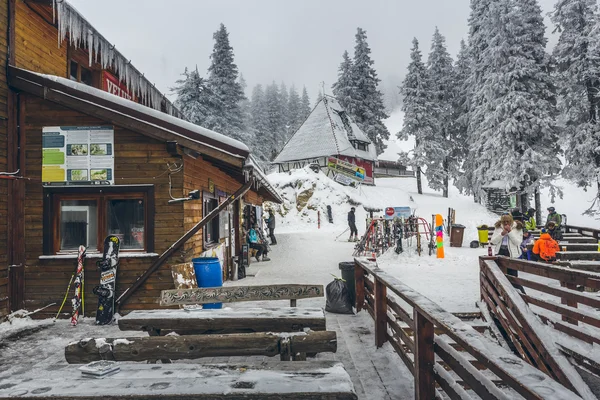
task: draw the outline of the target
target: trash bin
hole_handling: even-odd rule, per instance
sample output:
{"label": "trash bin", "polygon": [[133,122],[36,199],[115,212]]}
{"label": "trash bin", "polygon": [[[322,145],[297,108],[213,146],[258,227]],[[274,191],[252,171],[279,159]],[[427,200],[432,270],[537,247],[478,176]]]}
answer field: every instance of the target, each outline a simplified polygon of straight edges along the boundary
{"label": "trash bin", "polygon": [[[193,266],[195,271],[198,287],[204,288],[213,287],[222,287],[223,283],[221,266],[218,258],[214,257],[200,257],[192,259]],[[218,309],[222,308],[222,303],[210,303],[202,305],[204,309]]]}
{"label": "trash bin", "polygon": [[487,225],[482,225],[478,227],[477,226],[478,232],[478,237],[480,245],[482,246],[488,243],[489,239],[489,229]]}
{"label": "trash bin", "polygon": [[342,279],[345,281],[349,291],[351,303],[354,307],[356,298],[355,279],[354,271],[355,269],[355,265],[354,261],[350,262],[339,262],[339,268],[341,271]]}
{"label": "trash bin", "polygon": [[462,247],[465,226],[463,225],[457,224],[453,224],[451,228],[450,247]]}

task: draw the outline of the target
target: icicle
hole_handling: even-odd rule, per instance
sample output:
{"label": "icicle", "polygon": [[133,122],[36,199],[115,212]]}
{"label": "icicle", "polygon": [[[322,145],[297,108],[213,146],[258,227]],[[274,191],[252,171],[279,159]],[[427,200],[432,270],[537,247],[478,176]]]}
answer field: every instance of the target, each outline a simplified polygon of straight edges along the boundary
{"label": "icicle", "polygon": [[87,45],[89,57],[89,66],[91,67],[93,63],[93,56],[94,40],[95,36],[92,31],[88,29],[87,41]]}
{"label": "icicle", "polygon": [[52,0],[52,4],[53,18],[53,24],[56,23],[56,0]]}

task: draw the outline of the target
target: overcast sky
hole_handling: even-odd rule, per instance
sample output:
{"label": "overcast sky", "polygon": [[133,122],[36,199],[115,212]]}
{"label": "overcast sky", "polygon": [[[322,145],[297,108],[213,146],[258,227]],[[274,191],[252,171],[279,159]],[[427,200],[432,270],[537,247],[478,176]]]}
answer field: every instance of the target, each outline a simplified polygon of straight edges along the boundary
{"label": "overcast sky", "polygon": [[[408,64],[412,38],[418,37],[424,54],[428,54],[431,38],[436,25],[446,38],[449,50],[454,57],[458,49],[460,40],[467,37],[467,21],[469,14],[469,0],[202,0],[68,0],[102,34],[162,91],[168,93],[185,67],[193,68],[197,65],[202,74],[206,74],[213,45],[212,36],[222,22],[228,28],[237,66],[248,82],[248,95],[255,84],[285,81],[286,85],[306,86],[313,101],[322,81],[329,87],[335,80],[343,51],[348,50],[352,55],[356,30],[359,26],[366,30],[376,68],[384,86],[387,81],[396,84],[404,75]],[[556,0],[539,0],[545,14],[551,10]]]}

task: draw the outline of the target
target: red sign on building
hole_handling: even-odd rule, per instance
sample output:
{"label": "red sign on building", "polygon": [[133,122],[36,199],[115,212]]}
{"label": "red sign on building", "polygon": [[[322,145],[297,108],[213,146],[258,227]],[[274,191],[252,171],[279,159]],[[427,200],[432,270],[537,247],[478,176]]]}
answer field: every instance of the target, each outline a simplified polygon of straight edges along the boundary
{"label": "red sign on building", "polygon": [[119,79],[107,71],[102,71],[102,89],[105,91],[118,96],[124,98],[137,102],[137,99],[135,95],[131,93],[125,85],[119,81]]}

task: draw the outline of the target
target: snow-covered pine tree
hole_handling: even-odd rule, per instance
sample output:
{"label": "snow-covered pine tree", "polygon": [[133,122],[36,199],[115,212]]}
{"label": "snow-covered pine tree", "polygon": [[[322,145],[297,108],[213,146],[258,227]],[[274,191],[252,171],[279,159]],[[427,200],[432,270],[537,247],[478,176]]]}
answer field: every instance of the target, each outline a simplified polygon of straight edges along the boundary
{"label": "snow-covered pine tree", "polygon": [[267,127],[267,113],[265,103],[265,94],[262,85],[258,84],[253,88],[251,100],[251,124],[255,137],[254,141],[255,145],[253,149],[257,154],[260,159],[265,161],[270,159],[271,153],[271,143],[270,139],[266,137]]}
{"label": "snow-covered pine tree", "polygon": [[469,53],[469,49],[463,39],[460,43],[460,49],[454,67],[454,78],[455,92],[452,103],[452,133],[450,136],[450,154],[449,173],[451,178],[453,178],[455,186],[461,189],[464,184],[466,173],[462,167],[469,151],[468,138],[469,107],[468,82],[471,72],[471,59]]}
{"label": "snow-covered pine tree", "polygon": [[343,108],[347,109],[351,100],[352,82],[351,77],[352,61],[347,51],[344,51],[343,55],[343,59],[338,70],[338,79],[333,85],[333,93]]}
{"label": "snow-covered pine tree", "polygon": [[307,119],[312,109],[310,105],[310,101],[305,85],[303,88],[301,100],[301,108],[300,106],[301,111],[300,113],[302,117],[302,122]]}
{"label": "snow-covered pine tree", "polygon": [[281,151],[283,145],[282,140],[285,129],[283,123],[281,109],[279,87],[274,81],[271,85],[267,86],[265,93],[265,107],[267,119],[266,120],[266,126],[265,139],[271,148],[270,161]]}
{"label": "snow-covered pine tree", "polygon": [[288,107],[289,119],[289,135],[288,139],[294,134],[304,121],[301,111],[301,100],[299,95],[294,85],[291,85],[289,93]]}
{"label": "snow-covered pine tree", "polygon": [[598,41],[599,22],[597,4],[596,0],[561,0],[556,3],[551,19],[560,35],[553,54],[556,65],[556,79],[558,86],[561,127],[567,136],[565,155],[567,163],[563,171],[564,175],[584,187],[596,185],[596,200],[587,212],[596,215],[600,212],[600,128],[599,119],[600,114],[600,65]]}
{"label": "snow-covered pine tree", "polygon": [[177,97],[174,104],[190,122],[202,126],[206,126],[206,121],[212,111],[212,104],[209,103],[214,98],[207,87],[207,83],[200,75],[197,68],[191,71],[186,68],[183,74],[183,78],[176,81],[176,86],[172,88]]}
{"label": "snow-covered pine tree", "polygon": [[321,101],[323,97],[323,93],[321,89],[319,89],[315,102],[314,106],[315,106]]}
{"label": "snow-covered pine tree", "polygon": [[283,129],[280,134],[280,141],[282,146],[287,142],[289,129],[289,118],[290,120],[288,105],[289,100],[289,96],[287,87],[283,81],[280,86],[279,93],[279,98],[281,111],[281,121]]}
{"label": "snow-covered pine tree", "polygon": [[208,84],[211,90],[214,94],[220,107],[214,110],[210,123],[209,129],[213,129],[220,133],[239,139],[244,140],[243,133],[244,129],[242,112],[239,105],[241,101],[245,96],[241,87],[238,81],[238,70],[234,60],[234,53],[229,41],[229,35],[224,24],[221,24],[219,29],[213,35],[215,42],[211,59],[211,64],[208,70],[209,75],[208,80]]}
{"label": "snow-covered pine tree", "polygon": [[356,44],[354,50],[354,57],[351,69],[351,86],[353,88],[346,110],[361,129],[369,138],[377,150],[377,154],[381,154],[387,146],[385,142],[389,137],[389,132],[383,122],[388,116],[385,111],[382,94],[377,87],[380,80],[377,77],[370,54],[371,51],[368,45],[367,40],[366,31],[359,27],[355,36],[356,40]]}
{"label": "snow-covered pine tree", "polygon": [[532,21],[541,17],[541,9],[535,7],[535,0],[497,0],[491,5],[488,29],[493,32],[483,53],[485,75],[479,88],[480,94],[485,97],[485,108],[481,110],[483,117],[479,126],[481,136],[488,139],[483,151],[475,156],[475,181],[481,186],[495,180],[503,181],[507,190],[516,187],[530,194],[538,187],[542,179],[557,173],[561,169],[558,157],[557,135],[552,100],[552,84],[542,57],[541,61],[535,58],[545,46],[544,34],[537,29],[537,36],[534,40],[535,25]]}
{"label": "snow-covered pine tree", "polygon": [[401,87],[401,93],[403,97],[402,111],[404,112],[403,127],[397,135],[400,140],[407,140],[410,135],[415,136],[415,147],[413,150],[413,155],[410,159],[409,165],[416,171],[418,193],[422,195],[421,167],[427,164],[427,158],[423,146],[423,142],[432,136],[436,127],[436,122],[432,118],[432,113],[429,107],[431,105],[428,86],[429,82],[426,66],[423,62],[418,40],[414,37],[411,52],[411,61],[408,67],[408,71]]}
{"label": "snow-covered pine tree", "polygon": [[427,160],[425,172],[430,188],[443,191],[443,197],[448,197],[448,183],[449,177],[451,145],[452,126],[452,103],[455,92],[453,69],[453,62],[446,48],[445,39],[436,26],[432,40],[431,51],[428,58],[429,98],[430,103],[429,108],[431,116],[437,123],[432,133],[432,137],[424,138],[421,142],[425,156]]}

